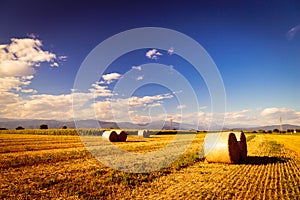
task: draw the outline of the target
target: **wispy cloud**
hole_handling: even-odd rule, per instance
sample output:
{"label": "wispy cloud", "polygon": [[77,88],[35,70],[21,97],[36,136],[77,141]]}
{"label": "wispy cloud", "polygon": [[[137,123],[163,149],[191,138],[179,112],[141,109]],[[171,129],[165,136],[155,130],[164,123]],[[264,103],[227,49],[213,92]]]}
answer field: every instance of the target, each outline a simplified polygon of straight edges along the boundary
{"label": "wispy cloud", "polygon": [[167,50],[169,51],[167,51],[169,55],[175,54],[174,53],[174,48],[172,47]]}
{"label": "wispy cloud", "polygon": [[142,70],[142,67],[140,66],[132,66],[132,70],[133,69],[140,71]]}
{"label": "wispy cloud", "polygon": [[178,110],[182,110],[182,109],[186,108],[186,105],[178,105],[177,108]]}
{"label": "wispy cloud", "polygon": [[199,109],[202,110],[203,110],[207,108],[207,106],[200,106]]}
{"label": "wispy cloud", "polygon": [[[93,104],[93,108],[95,109],[97,117],[102,120],[114,121],[130,121],[134,123],[150,123],[152,118],[148,116],[150,115],[143,113],[154,107],[157,107],[162,105],[164,99],[174,98],[171,94],[159,94],[160,95],[138,97],[134,96],[129,98],[118,98],[111,101],[108,100],[98,101]],[[152,116],[158,120],[157,116]]]}
{"label": "wispy cloud", "polygon": [[38,93],[38,91],[33,89],[21,89],[20,92],[25,93],[29,93],[34,94]]}
{"label": "wispy cloud", "polygon": [[161,53],[156,49],[151,49],[153,50],[149,50],[146,54],[146,58],[147,56],[150,60],[151,59],[157,60],[159,57],[160,56],[164,55]]}
{"label": "wispy cloud", "polygon": [[39,36],[37,34],[31,33],[26,35],[29,36],[27,37],[34,39],[38,38]]}
{"label": "wispy cloud", "polygon": [[58,59],[64,61],[66,61],[68,57],[64,55],[60,56],[58,56]]}
{"label": "wispy cloud", "polygon": [[137,81],[142,80],[143,80],[144,76],[138,76],[136,79]]}
{"label": "wispy cloud", "polygon": [[260,111],[261,112],[253,111],[248,109],[234,112],[227,112],[225,115],[225,126],[230,127],[244,127],[272,125],[278,125],[280,122],[280,117],[282,118],[283,122],[284,123],[291,124],[300,125],[300,112],[292,109],[288,108],[268,107],[270,108],[265,108]]}
{"label": "wispy cloud", "polygon": [[129,106],[132,107],[149,106],[150,106],[154,103],[156,104],[157,102],[162,100],[164,99],[168,99],[173,98],[173,95],[169,94],[163,94],[151,96],[136,97],[136,96],[131,97],[127,100],[129,100]]}
{"label": "wispy cloud", "polygon": [[296,25],[298,26],[295,26],[288,31],[286,35],[288,39],[288,40],[292,40],[295,36],[296,34],[300,29],[300,25]]}
{"label": "wispy cloud", "polygon": [[111,90],[107,88],[109,87],[105,85],[106,86],[100,85],[103,83],[99,82],[95,82],[97,83],[92,84],[92,88],[89,89],[89,92],[94,93],[92,94],[96,97],[108,97],[113,95]]}

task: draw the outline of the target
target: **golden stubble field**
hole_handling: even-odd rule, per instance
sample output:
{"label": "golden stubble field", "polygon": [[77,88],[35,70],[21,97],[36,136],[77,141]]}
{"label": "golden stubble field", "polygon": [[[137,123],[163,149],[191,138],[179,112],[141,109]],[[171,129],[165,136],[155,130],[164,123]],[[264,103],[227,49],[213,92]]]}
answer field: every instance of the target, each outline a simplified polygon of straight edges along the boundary
{"label": "golden stubble field", "polygon": [[[5,134],[4,130],[0,135],[0,199],[127,199],[299,199],[300,193],[300,135],[247,135],[248,143],[248,162],[243,164],[218,164],[206,163],[198,156],[206,134],[198,134],[190,147],[183,156],[168,167],[155,172],[140,174],[132,174],[117,171],[105,166],[99,162],[86,150],[78,136],[25,135],[21,134]],[[135,152],[147,152],[156,150],[165,146],[175,136],[169,135],[156,135],[149,138],[138,138],[134,136],[129,136],[126,142],[115,144],[123,149]],[[100,136],[88,136],[93,141],[97,141]]]}

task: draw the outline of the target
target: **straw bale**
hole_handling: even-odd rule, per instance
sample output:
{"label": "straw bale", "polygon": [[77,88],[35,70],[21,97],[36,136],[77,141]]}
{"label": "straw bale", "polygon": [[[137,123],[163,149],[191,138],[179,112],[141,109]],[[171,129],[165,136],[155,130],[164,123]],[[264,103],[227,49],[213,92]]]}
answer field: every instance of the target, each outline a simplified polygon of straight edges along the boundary
{"label": "straw bale", "polygon": [[240,152],[240,160],[243,161],[241,162],[246,161],[247,157],[247,143],[245,135],[243,132],[238,132],[240,133],[235,133],[238,143]]}
{"label": "straw bale", "polygon": [[208,133],[205,140],[204,147],[204,155],[207,162],[230,163],[238,163],[238,162],[240,158],[239,146],[236,137],[234,133],[223,132],[221,133]]}
{"label": "straw bale", "polygon": [[117,142],[118,140],[118,136],[116,132],[112,130],[108,130],[110,131],[104,131],[102,135],[102,138],[109,140],[111,142]]}
{"label": "straw bale", "polygon": [[117,134],[118,137],[118,141],[121,142],[125,142],[127,138],[127,133],[122,130],[115,130]]}

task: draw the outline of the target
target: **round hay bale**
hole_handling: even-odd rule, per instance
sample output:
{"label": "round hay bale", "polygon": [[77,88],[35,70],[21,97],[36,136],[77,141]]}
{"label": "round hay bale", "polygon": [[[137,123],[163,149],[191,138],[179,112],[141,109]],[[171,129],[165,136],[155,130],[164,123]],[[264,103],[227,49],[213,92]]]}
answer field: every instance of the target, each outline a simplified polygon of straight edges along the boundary
{"label": "round hay bale", "polygon": [[210,133],[206,135],[204,146],[204,155],[207,162],[229,163],[238,163],[240,156],[238,143],[236,137],[234,133],[230,133],[224,132],[226,133]]}
{"label": "round hay bale", "polygon": [[244,131],[240,131],[242,132],[236,133],[236,137],[238,142],[240,153],[240,160],[242,161],[246,161],[247,157],[247,143],[245,135],[243,132]]}
{"label": "round hay bale", "polygon": [[146,130],[138,130],[138,136],[141,137],[146,138],[150,137],[150,131]]}
{"label": "round hay bale", "polygon": [[118,137],[118,141],[121,142],[125,142],[127,138],[127,133],[121,130],[116,130],[117,135]]}
{"label": "round hay bale", "polygon": [[108,131],[104,131],[102,135],[102,138],[109,140],[111,142],[117,142],[118,140],[118,136],[116,132],[115,131],[111,131],[112,130]]}

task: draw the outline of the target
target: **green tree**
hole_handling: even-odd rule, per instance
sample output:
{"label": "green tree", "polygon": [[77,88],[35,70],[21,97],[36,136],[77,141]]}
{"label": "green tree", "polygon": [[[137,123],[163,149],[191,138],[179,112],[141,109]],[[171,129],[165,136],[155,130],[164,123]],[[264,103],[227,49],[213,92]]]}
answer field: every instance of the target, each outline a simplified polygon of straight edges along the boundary
{"label": "green tree", "polygon": [[274,129],[273,132],[278,133],[280,132],[279,129]]}
{"label": "green tree", "polygon": [[19,126],[15,128],[17,129],[15,130],[24,130],[25,128],[21,126]]}
{"label": "green tree", "polygon": [[40,127],[40,129],[48,129],[48,125],[46,124],[41,124]]}

